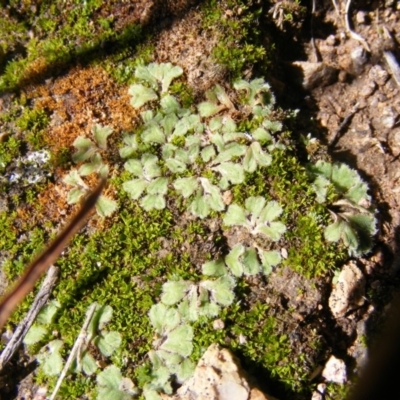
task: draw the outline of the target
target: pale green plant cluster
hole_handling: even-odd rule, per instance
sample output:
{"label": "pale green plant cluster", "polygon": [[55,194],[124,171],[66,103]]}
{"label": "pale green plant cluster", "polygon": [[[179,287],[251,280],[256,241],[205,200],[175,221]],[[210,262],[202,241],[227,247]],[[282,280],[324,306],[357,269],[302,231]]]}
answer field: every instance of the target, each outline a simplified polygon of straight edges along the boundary
{"label": "pale green plant cluster", "polygon": [[[182,198],[187,211],[196,217],[204,219],[214,212],[220,213],[225,229],[243,229],[252,239],[250,245],[235,243],[226,256],[204,263],[201,268],[204,277],[198,282],[178,279],[166,282],[163,286],[160,302],[151,308],[149,316],[157,336],[149,355],[153,367],[150,381],[144,385],[144,394],[147,400],[160,399],[159,392],[172,393],[171,379],[182,382],[191,375],[194,365],[189,358],[193,350],[193,329],[191,324],[201,318],[215,318],[222,308],[230,306],[235,298],[234,290],[239,277],[260,274],[268,275],[283,259],[278,244],[287,229],[279,219],[285,211],[277,201],[269,201],[261,196],[250,196],[241,204],[224,202],[224,193],[234,186],[245,183],[246,176],[271,164],[273,150],[286,148],[272,135],[281,129],[281,124],[271,118],[274,102],[269,86],[261,79],[237,81],[233,86],[236,91],[229,96],[221,86],[217,85],[206,93],[206,100],[191,108],[183,108],[176,97],[169,93],[170,83],[184,72],[181,68],[168,64],[151,64],[136,68],[135,76],[138,82],[130,87],[131,103],[134,108],[150,107],[140,113],[143,125],[135,134],[124,138],[124,145],[120,150],[121,157],[128,158],[124,168],[134,177],[123,184],[125,191],[147,211],[166,208],[166,196],[172,194]],[[337,167],[327,163],[318,163],[310,169],[319,202],[326,200],[328,189],[333,182],[340,193],[360,209],[362,201],[367,199],[367,189],[356,173],[345,166]],[[343,213],[336,217],[341,219],[326,227],[326,239],[332,241],[341,237],[352,252],[360,246],[360,241],[354,242],[347,231],[355,232],[354,224],[374,221],[370,214],[347,215]],[[250,131],[241,128],[241,121],[246,121]]]}
{"label": "pale green plant cluster", "polygon": [[[272,164],[275,151],[285,151],[285,146],[273,135],[283,127],[272,118],[274,99],[269,87],[262,79],[235,82],[230,93],[218,85],[206,92],[206,100],[188,108],[182,107],[177,96],[170,91],[172,81],[183,74],[183,69],[171,64],[151,64],[138,67],[135,72],[136,83],[129,88],[132,106],[140,111],[141,125],[134,134],[124,136],[119,155],[126,160],[124,167],[130,177],[121,184],[126,193],[146,211],[159,210],[172,206],[199,219],[218,216],[227,235],[231,231],[241,232],[248,240],[229,243],[227,253],[218,259],[205,262],[199,268],[202,274],[199,279],[185,280],[177,276],[163,284],[159,302],[150,308],[149,318],[156,334],[152,349],[148,354],[152,369],[143,385],[143,395],[148,400],[159,400],[161,392],[172,394],[172,382],[182,383],[192,375],[195,366],[191,358],[194,347],[194,323],[217,317],[223,309],[235,303],[235,288],[242,277],[260,274],[267,276],[281,263],[285,254],[280,247],[287,231],[285,210],[278,201],[259,195],[242,196],[240,200],[230,196],[236,187],[246,188],[246,180]],[[308,168],[318,202],[327,203],[335,221],[325,229],[326,241],[342,240],[352,254],[368,251],[375,228],[375,220],[366,186],[357,173],[344,165],[318,162]],[[91,351],[94,345],[103,356],[109,358],[121,345],[121,336],[116,332],[103,330],[113,314],[110,306],[100,307],[91,322],[86,339],[75,362],[74,371],[89,376],[97,374],[98,399],[127,399],[136,394],[132,382],[122,377],[120,370],[113,364],[100,372]],[[66,176],[65,182],[72,186],[68,199],[71,204],[78,202],[90,189],[83,179],[90,174],[106,177],[109,169],[102,157],[107,149],[107,138],[112,132],[112,128],[95,125],[92,139],[78,136],[73,145],[77,149],[72,159],[81,165]],[[58,374],[62,370],[63,361],[60,352],[64,342],[57,339],[49,342],[38,358],[46,375]],[[50,335],[47,329],[59,305],[51,303],[46,309],[27,337],[26,344],[33,344]],[[97,206],[98,213],[104,218],[118,209],[115,201],[102,196]]]}
{"label": "pale green plant cluster", "polygon": [[[94,141],[83,136],[78,136],[72,145],[77,149],[72,158],[75,163],[81,164],[79,169],[70,171],[64,178],[64,183],[73,187],[69,192],[67,200],[68,204],[74,204],[79,202],[81,198],[88,194],[91,189],[82,178],[92,174],[95,174],[101,178],[106,178],[109,172],[109,166],[102,161],[101,151],[107,151],[107,137],[112,134],[112,128],[96,124],[93,129],[93,137]],[[103,195],[101,195],[96,204],[96,211],[102,217],[110,216],[117,208],[117,202]]]}
{"label": "pale green plant cluster", "polygon": [[[119,400],[131,398],[136,392],[131,381],[127,378],[123,378],[119,369],[115,366],[111,364],[101,372],[91,352],[93,345],[100,352],[102,356],[107,358],[111,357],[120,346],[122,339],[121,335],[115,331],[107,331],[106,326],[111,320],[113,312],[111,306],[101,306],[96,304],[94,313],[91,319],[85,335],[83,343],[80,348],[71,368],[74,373],[82,373],[87,376],[91,376],[97,373],[97,400]],[[65,364],[64,359],[61,353],[64,343],[61,339],[55,339],[49,341],[39,352],[36,357],[44,374],[51,376],[59,376]],[[43,308],[39,314],[37,319],[28,332],[24,339],[25,345],[32,346],[41,342],[46,338],[54,335],[49,331],[49,327],[55,316],[60,305],[57,301],[51,301],[48,305]]]}
{"label": "pale green plant cluster", "polygon": [[[255,275],[259,273],[269,274],[274,266],[278,265],[281,260],[281,254],[277,250],[267,251],[257,246],[247,248],[239,243],[234,246],[226,257],[215,261],[206,262],[202,266],[202,271],[205,276],[214,278],[204,279],[197,283],[190,281],[169,281],[164,284],[160,302],[152,307],[149,314],[151,323],[159,337],[154,344],[154,349],[148,354],[153,365],[152,381],[145,386],[145,395],[147,399],[159,399],[157,392],[161,390],[166,393],[172,393],[171,380],[172,375],[176,376],[179,383],[191,376],[194,366],[189,357],[192,351],[193,328],[189,324],[196,321],[201,317],[210,318],[218,316],[222,307],[226,307],[232,304],[235,298],[234,289],[236,285],[236,279],[244,275]],[[245,227],[253,236],[258,234],[273,241],[278,241],[286,229],[284,224],[275,220],[283,211],[277,202],[272,201],[268,203],[261,197],[249,197],[246,202],[245,209],[235,204],[231,205],[225,215],[224,222],[227,226],[236,225]]]}
{"label": "pale green plant cluster", "polygon": [[[371,206],[371,199],[368,193],[368,186],[362,180],[357,172],[346,165],[337,163],[333,164],[323,161],[318,161],[316,164],[309,167],[309,172],[313,179],[313,188],[317,196],[317,201],[321,203],[327,202],[334,221],[334,222],[325,228],[325,237],[327,241],[335,242],[342,240],[344,244],[348,247],[350,255],[358,256],[368,252],[372,246],[372,239],[376,232],[376,221],[374,209]],[[329,201],[329,190],[333,192],[333,200]]]}
{"label": "pale green plant cluster", "polygon": [[[130,158],[125,164],[125,169],[135,177],[124,183],[123,187],[146,211],[166,208],[166,197],[169,191],[183,198],[188,212],[203,220],[213,212],[225,212],[223,222],[227,227],[238,226],[248,231],[251,236],[261,235],[270,242],[278,242],[286,229],[285,225],[277,219],[284,211],[276,201],[267,202],[263,197],[248,197],[243,208],[235,203],[227,206],[222,195],[232,186],[244,183],[246,175],[271,164],[274,148],[285,148],[271,135],[281,129],[281,123],[271,121],[271,113],[274,102],[269,86],[261,79],[237,82],[234,86],[237,92],[231,97],[242,100],[235,104],[221,86],[217,85],[206,93],[206,100],[191,109],[183,108],[176,97],[167,92],[171,81],[183,73],[182,69],[168,64],[152,64],[137,68],[135,75],[138,82],[130,87],[132,107],[139,108],[150,102],[151,110],[141,111],[143,126],[135,135],[125,137],[120,153],[123,158]],[[279,251],[264,249],[258,246],[248,247],[237,243],[225,258],[203,264],[202,271],[205,276],[200,282],[178,280],[166,282],[163,286],[161,301],[152,307],[149,314],[151,322],[158,336],[149,355],[153,368],[150,382],[145,384],[144,394],[147,399],[160,399],[158,392],[172,393],[171,380],[174,375],[178,382],[182,382],[192,374],[194,366],[189,358],[193,349],[193,329],[190,324],[201,318],[212,318],[218,316],[221,308],[231,305],[235,298],[234,291],[237,278],[243,275],[268,274],[282,260]],[[233,116],[249,121],[250,132],[240,130]]]}
{"label": "pale green plant cluster", "polygon": [[[250,82],[240,81],[235,84],[236,90],[244,94],[245,105],[235,106],[221,86],[217,85],[206,93],[207,100],[199,104],[193,109],[183,108],[176,97],[169,94],[168,89],[172,79],[182,74],[182,69],[170,64],[152,64],[136,68],[135,76],[140,83],[131,86],[129,92],[132,96],[131,104],[137,109],[151,102],[151,110],[141,111],[143,126],[137,134],[123,138],[125,145],[120,151],[122,158],[134,157],[125,162],[125,169],[132,174],[134,178],[124,183],[123,187],[134,200],[140,200],[140,204],[146,211],[165,208],[167,193],[173,191],[184,199],[188,209],[195,217],[206,218],[212,211],[219,212],[226,210],[222,193],[231,186],[244,183],[246,172],[254,172],[257,168],[270,165],[272,160],[270,152],[278,145],[271,134],[282,128],[280,123],[270,121],[270,115],[274,101],[267,84],[258,78]],[[244,114],[255,128],[250,132],[241,132],[232,116],[239,113]],[[154,109],[154,102],[158,102],[158,108]]]}

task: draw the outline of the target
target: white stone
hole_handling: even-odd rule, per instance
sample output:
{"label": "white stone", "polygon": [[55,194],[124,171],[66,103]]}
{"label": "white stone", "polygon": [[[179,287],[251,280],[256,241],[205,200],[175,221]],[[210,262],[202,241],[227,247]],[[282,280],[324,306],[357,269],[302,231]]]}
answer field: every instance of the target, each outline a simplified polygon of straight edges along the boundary
{"label": "white stone", "polygon": [[217,344],[213,344],[207,350],[199,362],[192,377],[186,381],[173,397],[163,395],[163,400],[191,400],[193,399],[202,400],[277,400],[272,397],[265,395],[255,388],[251,388],[239,363],[229,350],[220,348]]}
{"label": "white stone", "polygon": [[326,384],[322,383],[317,385],[317,390],[313,392],[311,400],[324,400],[325,398]]}
{"label": "white stone", "polygon": [[364,303],[365,283],[365,278],[360,270],[354,262],[349,262],[348,264],[344,265],[339,275],[337,282],[333,287],[328,303],[331,311],[334,317],[337,318],[344,316],[345,313],[350,310],[360,306]]}
{"label": "white stone", "polygon": [[217,319],[213,321],[213,329],[216,330],[220,330],[224,329],[225,325],[223,321],[221,319]]}
{"label": "white stone", "polygon": [[343,360],[339,359],[332,355],[329,359],[324,368],[322,375],[327,382],[332,382],[342,384],[344,384],[347,380],[346,366]]}

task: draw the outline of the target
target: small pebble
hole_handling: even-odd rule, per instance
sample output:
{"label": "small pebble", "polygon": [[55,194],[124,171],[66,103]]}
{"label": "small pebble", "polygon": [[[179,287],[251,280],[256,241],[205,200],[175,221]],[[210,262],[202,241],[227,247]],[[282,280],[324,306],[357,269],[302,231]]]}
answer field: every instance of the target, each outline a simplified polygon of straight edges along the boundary
{"label": "small pebble", "polygon": [[376,82],[379,86],[383,86],[386,82],[388,80],[389,76],[388,72],[378,65],[374,65],[370,70],[368,74],[368,76],[372,81]]}
{"label": "small pebble", "polygon": [[358,11],[356,15],[356,22],[359,24],[364,24],[366,21],[366,12],[364,11]]}
{"label": "small pebble", "polygon": [[217,319],[213,321],[213,329],[216,330],[220,330],[224,329],[225,325],[223,321],[221,319]]}
{"label": "small pebble", "polygon": [[362,73],[364,67],[368,60],[368,57],[366,52],[362,46],[358,46],[351,51],[351,56],[353,67],[354,73],[358,75]]}
{"label": "small pebble", "polygon": [[396,123],[396,121],[399,116],[398,112],[393,108],[393,107],[389,106],[383,109],[382,115],[381,122],[384,127],[389,129],[393,128]]}
{"label": "small pebble", "polygon": [[334,46],[336,43],[336,37],[333,35],[329,35],[326,39],[326,44],[330,46]]}
{"label": "small pebble", "polygon": [[339,359],[332,355],[329,359],[324,368],[322,375],[327,382],[332,382],[340,384],[344,384],[347,380],[346,366],[343,360]]}
{"label": "small pebble", "polygon": [[359,92],[361,97],[366,98],[370,96],[374,91],[376,87],[376,86],[375,82],[369,80],[369,81],[362,85],[360,92]]}

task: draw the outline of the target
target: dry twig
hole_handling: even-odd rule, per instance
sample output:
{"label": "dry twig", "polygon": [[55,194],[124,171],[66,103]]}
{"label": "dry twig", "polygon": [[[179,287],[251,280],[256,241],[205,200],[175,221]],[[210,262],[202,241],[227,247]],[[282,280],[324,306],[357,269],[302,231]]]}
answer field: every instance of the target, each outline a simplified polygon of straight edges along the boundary
{"label": "dry twig", "polygon": [[33,288],[35,284],[40,277],[57,259],[64,248],[73,236],[76,233],[81,229],[100,195],[106,180],[102,180],[96,189],[87,197],[79,211],[66,227],[40,256],[34,261],[30,265],[14,287],[9,293],[5,295],[0,303],[0,329],[2,328],[11,314],[17,306]]}
{"label": "dry twig", "polygon": [[80,348],[85,340],[87,335],[87,329],[94,313],[96,309],[96,303],[93,303],[89,309],[86,318],[79,334],[70,353],[67,361],[58,379],[54,389],[49,399],[50,400],[54,400],[61,385]]}
{"label": "dry twig", "polygon": [[23,320],[18,325],[11,339],[3,351],[0,356],[0,371],[12,357],[20,345],[36,318],[41,309],[47,301],[57,280],[59,270],[57,267],[51,266],[43,283],[33,302],[29,311]]}
{"label": "dry twig", "polygon": [[346,29],[350,36],[351,37],[356,40],[360,42],[366,51],[370,53],[370,49],[368,44],[363,37],[351,29],[350,25],[349,14],[350,7],[351,3],[352,0],[348,0],[346,1],[345,10],[345,23]]}

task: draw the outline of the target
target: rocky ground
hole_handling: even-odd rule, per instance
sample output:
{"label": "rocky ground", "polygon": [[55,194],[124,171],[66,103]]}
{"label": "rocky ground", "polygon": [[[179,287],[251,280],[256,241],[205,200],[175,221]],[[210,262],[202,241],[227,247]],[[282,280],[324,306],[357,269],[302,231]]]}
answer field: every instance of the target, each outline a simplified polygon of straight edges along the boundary
{"label": "rocky ground", "polygon": [[[382,3],[371,1],[360,1],[352,3],[348,14],[351,28],[360,36],[350,35],[346,25],[345,2],[318,4],[313,18],[308,19],[308,23],[300,25],[304,35],[288,35],[286,31],[282,36],[282,43],[295,50],[290,55],[284,50],[280,52],[284,74],[280,75],[278,85],[282,96],[289,104],[300,109],[300,115],[304,116],[298,132],[304,135],[310,132],[326,144],[333,159],[343,161],[358,169],[370,185],[375,204],[379,212],[379,230],[372,254],[356,261],[357,271],[347,276],[348,282],[354,280],[359,282],[358,288],[354,288],[357,301],[343,313],[335,311],[334,300],[338,286],[334,287],[329,302],[335,321],[335,328],[341,333],[334,340],[338,349],[344,350],[362,364],[365,353],[360,346],[359,338],[377,329],[380,320],[387,307],[387,302],[398,289],[399,251],[399,157],[400,153],[399,142],[400,87],[398,66],[391,67],[392,56],[399,61],[399,12],[397,3],[388,1]],[[307,91],[302,93],[297,90],[294,95],[288,88],[299,81]],[[294,63],[301,71],[301,80],[292,67]]]}

